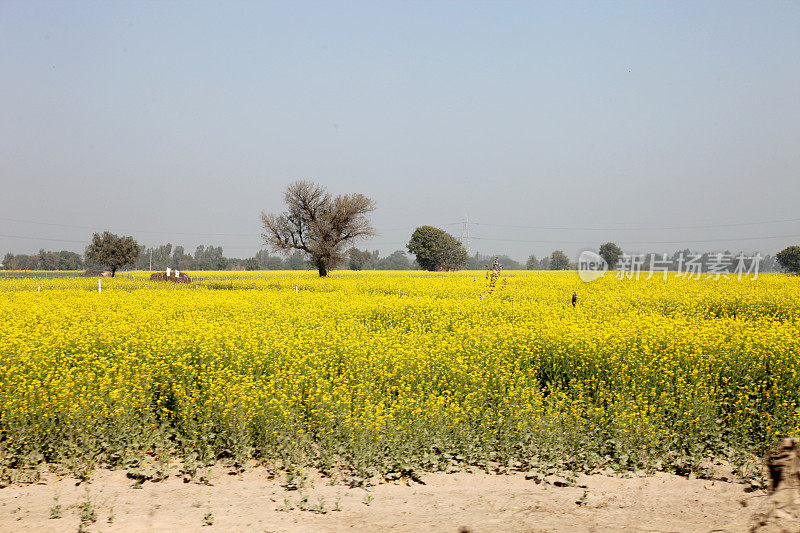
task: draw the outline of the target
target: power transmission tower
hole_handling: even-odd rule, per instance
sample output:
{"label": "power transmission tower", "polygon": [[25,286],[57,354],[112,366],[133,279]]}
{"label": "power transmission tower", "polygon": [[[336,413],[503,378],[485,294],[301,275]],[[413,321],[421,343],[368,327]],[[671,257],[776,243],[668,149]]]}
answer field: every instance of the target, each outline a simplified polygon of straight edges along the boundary
{"label": "power transmission tower", "polygon": [[468,215],[465,215],[462,221],[461,243],[466,249],[468,256],[471,252],[471,240],[469,230],[469,224]]}

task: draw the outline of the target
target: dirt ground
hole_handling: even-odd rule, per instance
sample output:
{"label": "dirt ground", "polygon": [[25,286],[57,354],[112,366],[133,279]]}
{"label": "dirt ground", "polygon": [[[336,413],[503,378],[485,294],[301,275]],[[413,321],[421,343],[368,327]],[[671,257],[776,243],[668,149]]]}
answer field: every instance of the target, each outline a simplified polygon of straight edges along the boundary
{"label": "dirt ground", "polygon": [[89,481],[76,486],[76,479],[46,476],[37,484],[13,485],[0,489],[0,531],[78,531],[84,502],[90,502],[86,523],[90,523],[92,510],[96,520],[84,529],[88,531],[250,531],[273,532],[295,531],[352,532],[396,531],[486,532],[597,531],[747,531],[750,517],[767,500],[763,491],[746,492],[746,485],[716,480],[689,479],[668,474],[622,477],[599,475],[577,477],[573,486],[560,486],[540,480],[526,478],[525,474],[494,475],[481,473],[427,474],[421,478],[425,485],[410,481],[386,483],[364,489],[329,484],[328,480],[312,476],[300,489],[288,491],[281,485],[286,479],[270,479],[266,470],[255,468],[236,475],[221,468],[212,471],[208,478],[211,484],[185,483],[175,475],[157,483],[146,482],[137,489],[123,471],[95,471]]}

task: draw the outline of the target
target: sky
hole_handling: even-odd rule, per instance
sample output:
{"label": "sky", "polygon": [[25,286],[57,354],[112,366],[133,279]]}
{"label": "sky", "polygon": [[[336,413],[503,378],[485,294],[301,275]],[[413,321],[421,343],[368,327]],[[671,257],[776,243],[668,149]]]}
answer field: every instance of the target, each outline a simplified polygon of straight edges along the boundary
{"label": "sky", "polygon": [[379,236],[356,245],[386,253],[404,248],[415,226],[435,225],[460,238],[467,218],[471,253],[504,253],[521,260],[563,249],[571,256],[613,240],[626,251],[723,250],[774,253],[800,239],[800,2],[72,2],[0,1],[0,253],[31,253],[39,249],[83,251],[94,230],[134,236],[141,244],[221,245],[228,257],[247,257],[262,248],[260,213],[283,211],[282,190],[297,178],[319,182],[335,194],[361,192],[377,201],[372,219]]}

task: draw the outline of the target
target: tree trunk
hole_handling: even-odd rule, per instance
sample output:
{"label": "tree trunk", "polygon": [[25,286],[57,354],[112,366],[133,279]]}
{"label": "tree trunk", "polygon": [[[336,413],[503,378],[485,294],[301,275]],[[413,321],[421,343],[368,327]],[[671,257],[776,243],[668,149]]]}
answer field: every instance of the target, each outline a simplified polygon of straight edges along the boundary
{"label": "tree trunk", "polygon": [[318,272],[320,277],[326,277],[328,273],[327,268],[324,264],[320,264],[319,266],[318,264]]}
{"label": "tree trunk", "polygon": [[113,278],[115,275],[115,273],[117,269],[114,267],[112,267],[111,272],[111,277]]}

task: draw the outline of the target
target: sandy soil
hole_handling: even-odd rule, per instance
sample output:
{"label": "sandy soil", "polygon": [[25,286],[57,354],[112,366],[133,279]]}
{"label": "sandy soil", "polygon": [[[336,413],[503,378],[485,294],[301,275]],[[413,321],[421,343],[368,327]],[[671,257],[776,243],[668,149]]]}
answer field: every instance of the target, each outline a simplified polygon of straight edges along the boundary
{"label": "sandy soil", "polygon": [[[281,485],[284,479],[270,479],[266,470],[255,468],[236,475],[219,467],[209,474],[210,485],[184,482],[175,475],[157,483],[146,482],[137,489],[123,471],[94,471],[90,482],[77,485],[74,478],[59,479],[51,474],[36,484],[10,486],[0,489],[0,531],[78,531],[82,502],[91,501],[97,520],[85,529],[89,531],[249,531],[275,532],[292,531],[345,531],[354,532],[393,531],[491,532],[590,531],[746,531],[751,516],[766,499],[761,491],[745,493],[745,485],[715,480],[688,479],[663,473],[648,477],[580,476],[573,486],[559,486],[526,478],[525,474],[495,475],[480,473],[430,474],[423,476],[424,486],[409,480],[382,484],[365,489],[330,484],[328,480],[313,476],[300,490],[288,491]],[[325,514],[298,508],[306,495],[309,507],[317,507],[323,498]],[[49,518],[55,505],[61,505],[60,518]]]}

